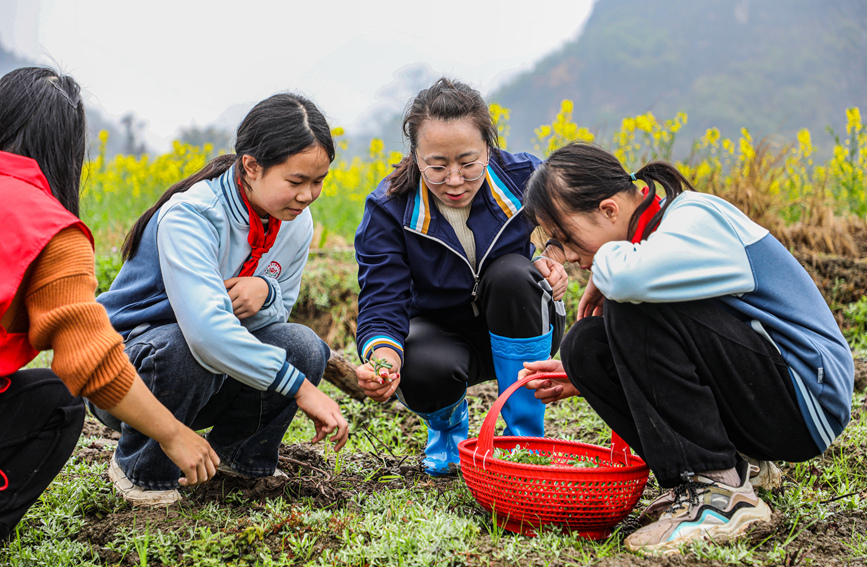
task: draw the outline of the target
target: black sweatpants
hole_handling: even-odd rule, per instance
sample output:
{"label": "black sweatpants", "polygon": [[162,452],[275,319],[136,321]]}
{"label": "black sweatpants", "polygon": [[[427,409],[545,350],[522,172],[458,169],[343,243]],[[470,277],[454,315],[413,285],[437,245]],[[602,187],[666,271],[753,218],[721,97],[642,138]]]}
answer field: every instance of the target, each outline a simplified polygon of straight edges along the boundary
{"label": "black sweatpants", "polygon": [[82,431],[85,411],[82,399],[72,396],[65,384],[49,369],[20,370],[11,376],[11,386],[0,395],[0,472],[0,488],[9,483],[0,493],[0,541],[8,537],[29,508],[38,498],[68,460]]}
{"label": "black sweatpants", "polygon": [[568,377],[602,419],[646,461],[662,487],[676,486],[689,473],[732,468],[738,461],[737,451],[762,460],[806,461],[820,453],[800,413],[788,368],[777,348],[714,300],[665,304],[630,304],[605,300],[603,317],[589,317],[576,322],[564,339],[560,353]]}
{"label": "black sweatpants", "polygon": [[466,320],[443,319],[432,315],[412,317],[404,351],[404,358],[398,395],[405,405],[416,412],[429,413],[453,404],[465,393],[467,387],[496,378],[491,350],[490,333],[511,338],[528,338],[543,335],[553,326],[551,354],[557,353],[565,325],[565,311],[562,301],[553,302],[550,286],[529,259],[517,254],[508,254],[493,260],[482,272],[477,293],[478,317]]}

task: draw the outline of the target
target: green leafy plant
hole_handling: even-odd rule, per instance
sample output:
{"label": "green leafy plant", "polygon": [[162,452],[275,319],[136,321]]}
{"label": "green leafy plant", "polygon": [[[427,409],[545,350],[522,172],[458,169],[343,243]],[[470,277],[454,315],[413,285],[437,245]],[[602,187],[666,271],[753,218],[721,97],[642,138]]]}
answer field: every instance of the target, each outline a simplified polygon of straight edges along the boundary
{"label": "green leafy plant", "polygon": [[844,329],[844,334],[852,349],[855,350],[867,350],[867,296],[864,296],[858,301],[847,306],[844,313],[847,325]]}
{"label": "green leafy plant", "polygon": [[589,459],[580,459],[574,458],[569,461],[568,464],[575,467],[582,468],[593,468],[603,466],[601,460],[598,455],[594,457]]}
{"label": "green leafy plant", "polygon": [[371,356],[369,360],[370,363],[373,367],[374,372],[381,380],[390,382],[390,371],[393,367],[393,365],[385,359],[380,359],[375,356]]}
{"label": "green leafy plant", "polygon": [[518,445],[511,450],[495,448],[494,454],[495,458],[516,463],[529,464],[547,466],[552,465],[551,458],[545,455],[531,451]]}

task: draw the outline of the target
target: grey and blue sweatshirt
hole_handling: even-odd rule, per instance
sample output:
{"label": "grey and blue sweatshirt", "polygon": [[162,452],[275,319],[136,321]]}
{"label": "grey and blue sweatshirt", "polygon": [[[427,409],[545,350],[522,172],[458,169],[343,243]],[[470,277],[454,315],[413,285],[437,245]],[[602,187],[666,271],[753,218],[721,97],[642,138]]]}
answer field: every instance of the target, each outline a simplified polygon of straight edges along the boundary
{"label": "grey and blue sweatshirt", "polygon": [[293,397],[306,376],[287,362],[285,349],[260,342],[250,333],[273,323],[286,322],[299,293],[301,278],[313,232],[312,217],[308,209],[291,222],[283,222],[273,245],[261,258],[255,275],[263,278],[269,285],[268,297],[258,313],[240,321],[235,315],[223,280],[237,276],[252,250],[248,242],[249,213],[235,185],[233,167],[215,179],[199,182],[186,191],[174,195],[148,223],[136,254],[124,264],[109,290],[97,298],[105,306],[114,327],[127,339],[155,325],[177,322],[195,359],[209,371],[227,375],[259,390],[271,390]]}
{"label": "grey and blue sweatshirt", "polygon": [[801,411],[817,446],[823,452],[849,423],[854,379],[854,365],[851,351],[823,297],[807,273],[787,250],[765,229],[753,222],[734,206],[716,196],[686,191],[672,201],[656,231],[641,243],[609,242],[599,248],[592,264],[593,282],[607,298],[620,302],[680,302],[713,298],[721,302],[777,348],[788,365]]}

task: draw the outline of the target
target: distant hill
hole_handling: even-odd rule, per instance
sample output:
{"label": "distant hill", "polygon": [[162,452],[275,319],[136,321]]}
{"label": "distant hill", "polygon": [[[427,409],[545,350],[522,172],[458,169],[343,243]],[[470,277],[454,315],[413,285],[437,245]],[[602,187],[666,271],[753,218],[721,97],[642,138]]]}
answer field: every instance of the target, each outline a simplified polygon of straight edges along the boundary
{"label": "distant hill", "polygon": [[830,143],[824,129],[829,125],[845,135],[845,107],[856,106],[867,111],[867,0],[598,0],[581,35],[487,98],[511,109],[509,149],[532,149],[533,128],[551,121],[564,98],[575,102],[574,121],[608,137],[625,116],[652,111],[659,120],[673,117],[676,112],[687,112],[690,123],[679,136],[679,153],[686,153],[689,143],[711,126],[719,127],[724,136],[737,137],[741,127],[748,127],[754,138],[778,133],[789,138],[800,128],[810,128],[815,143]]}

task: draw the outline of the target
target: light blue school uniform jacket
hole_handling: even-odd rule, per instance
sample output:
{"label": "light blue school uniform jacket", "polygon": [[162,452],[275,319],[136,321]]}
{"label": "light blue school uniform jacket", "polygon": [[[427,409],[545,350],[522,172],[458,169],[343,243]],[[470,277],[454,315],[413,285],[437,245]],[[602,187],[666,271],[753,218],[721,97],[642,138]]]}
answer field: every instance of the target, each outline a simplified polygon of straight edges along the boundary
{"label": "light blue school uniform jacket", "polygon": [[308,209],[291,222],[283,222],[272,248],[261,257],[255,275],[263,278],[269,285],[269,293],[260,312],[240,321],[234,314],[224,280],[237,276],[252,250],[248,242],[249,213],[235,185],[233,167],[219,177],[197,183],[185,192],[175,194],[148,223],[135,256],[124,264],[109,291],[100,295],[97,301],[104,305],[115,329],[129,340],[152,326],[177,322],[195,359],[210,372],[227,375],[257,389],[274,391],[293,397],[306,377],[287,362],[285,349],[260,342],[250,333],[274,323],[285,323],[298,296],[301,278],[313,232],[312,217]]}
{"label": "light blue school uniform jacket", "polygon": [[666,211],[658,229],[641,243],[609,242],[598,248],[592,267],[593,282],[607,298],[620,302],[681,302],[714,298],[725,305],[777,348],[788,365],[800,409],[818,448],[823,452],[849,423],[854,377],[854,366],[852,354],[828,306],[806,271],[768,231],[752,221],[733,205],[715,196],[690,191],[677,196]]}

